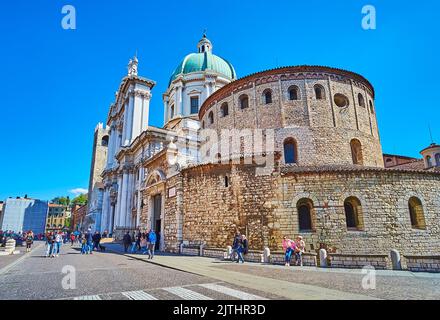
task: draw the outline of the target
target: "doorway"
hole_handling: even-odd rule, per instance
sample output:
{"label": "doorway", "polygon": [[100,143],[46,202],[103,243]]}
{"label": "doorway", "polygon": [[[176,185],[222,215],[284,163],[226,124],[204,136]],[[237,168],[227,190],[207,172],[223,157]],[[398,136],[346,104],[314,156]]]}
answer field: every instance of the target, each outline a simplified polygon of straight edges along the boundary
{"label": "doorway", "polygon": [[161,231],[161,218],[162,200],[162,196],[163,195],[159,194],[153,197],[153,212],[152,225],[152,229],[157,233]]}

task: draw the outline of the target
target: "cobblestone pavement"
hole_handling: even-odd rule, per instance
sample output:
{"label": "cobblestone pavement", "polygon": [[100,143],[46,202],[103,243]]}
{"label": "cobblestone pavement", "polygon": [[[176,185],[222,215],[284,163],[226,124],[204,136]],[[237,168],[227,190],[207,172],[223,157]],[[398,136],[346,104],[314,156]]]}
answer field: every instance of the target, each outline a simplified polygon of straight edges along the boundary
{"label": "cobblestone pavement", "polygon": [[[43,245],[35,249],[0,275],[0,287],[8,290],[0,290],[0,299],[35,299],[39,300],[56,299],[102,300],[115,299],[130,299],[135,300],[148,298],[174,300],[197,299],[195,300],[212,299],[218,300],[227,299],[243,299],[252,295],[262,298],[274,299],[276,296],[255,290],[246,289],[206,277],[154,265],[122,255],[110,252],[96,252],[91,255],[81,255],[78,248],[72,248],[68,244],[63,246],[59,258],[44,258],[45,246]],[[66,274],[61,271],[66,266],[72,266],[75,270],[76,288],[68,290],[63,289],[62,282]]]}
{"label": "cobblestone pavement", "polygon": [[221,269],[264,277],[271,279],[283,280],[296,283],[312,285],[321,287],[370,296],[382,299],[440,299],[440,274],[416,273],[397,271],[377,271],[376,276],[376,288],[372,290],[366,290],[362,288],[362,280],[365,276],[361,270],[325,269],[302,267],[292,267],[288,268],[274,265],[270,266],[258,264],[247,263],[243,265],[233,263],[218,264],[214,267]]}

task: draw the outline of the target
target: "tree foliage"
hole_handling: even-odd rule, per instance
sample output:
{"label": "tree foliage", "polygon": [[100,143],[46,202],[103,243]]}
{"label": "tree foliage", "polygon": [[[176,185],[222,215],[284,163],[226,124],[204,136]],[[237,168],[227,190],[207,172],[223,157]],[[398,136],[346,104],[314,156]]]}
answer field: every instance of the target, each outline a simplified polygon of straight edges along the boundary
{"label": "tree foliage", "polygon": [[51,203],[56,204],[67,206],[70,205],[70,201],[71,203],[69,196],[63,197],[65,196],[59,196],[61,197],[57,197],[51,200]]}
{"label": "tree foliage", "polygon": [[86,194],[82,194],[74,198],[71,202],[72,205],[79,205],[83,206],[83,205],[87,204],[88,199],[88,195]]}

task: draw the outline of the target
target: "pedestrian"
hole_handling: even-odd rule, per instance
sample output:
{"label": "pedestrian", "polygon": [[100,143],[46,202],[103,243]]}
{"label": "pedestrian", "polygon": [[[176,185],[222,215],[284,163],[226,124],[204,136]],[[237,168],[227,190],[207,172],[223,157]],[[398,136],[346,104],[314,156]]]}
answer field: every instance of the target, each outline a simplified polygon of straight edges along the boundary
{"label": "pedestrian", "polygon": [[93,244],[93,236],[91,228],[89,227],[86,232],[85,234],[86,238],[87,249],[89,254],[92,254]]}
{"label": "pedestrian", "polygon": [[241,235],[239,231],[236,231],[236,234],[234,238],[232,246],[232,250],[230,258],[233,262],[235,259],[235,255],[238,254],[238,251],[237,251],[241,243]]}
{"label": "pedestrian", "polygon": [[145,235],[142,235],[140,242],[141,253],[144,254],[148,253],[147,252],[147,249],[148,243],[147,239]]}
{"label": "pedestrian", "polygon": [[161,233],[158,231],[156,235],[156,239],[157,237],[156,241],[155,250],[158,251],[160,250],[160,245]]}
{"label": "pedestrian", "polygon": [[141,233],[139,229],[136,234],[136,251],[139,251],[141,248],[140,244],[141,238]]}
{"label": "pedestrian", "polygon": [[290,239],[286,237],[288,236],[284,236],[283,239],[282,245],[284,253],[285,253],[285,266],[290,266],[292,254],[296,251],[294,251],[296,247],[295,243],[296,242]]}
{"label": "pedestrian", "polygon": [[71,246],[72,248],[75,242],[76,238],[74,233],[71,233],[70,238],[71,244]]}
{"label": "pedestrian", "polygon": [[154,258],[154,254],[157,238],[156,233],[151,229],[148,234],[148,251],[149,259],[153,259]]}
{"label": "pedestrian", "polygon": [[246,262],[244,260],[243,254],[245,251],[245,244],[243,238],[243,236],[245,240],[245,238],[242,234],[238,240],[237,247],[236,251],[238,256],[236,261],[238,264],[241,260],[242,263]]}
{"label": "pedestrian", "polygon": [[31,251],[31,247],[33,243],[34,239],[34,235],[32,231],[32,230],[28,232],[26,238],[26,252],[30,252]]}
{"label": "pedestrian", "polygon": [[247,255],[249,246],[247,238],[245,235],[242,235],[242,239],[243,251],[243,256],[246,255]]}
{"label": "pedestrian", "polygon": [[81,235],[83,236],[80,236],[81,248],[81,254],[87,254],[89,253],[87,244],[87,240],[85,235]]}
{"label": "pedestrian", "polygon": [[123,238],[124,252],[127,253],[128,251],[128,249],[132,242],[131,235],[130,237],[129,231],[127,231]]}
{"label": "pedestrian", "polygon": [[54,243],[53,256],[55,257],[59,257],[60,250],[63,240],[62,233],[60,230],[55,236]]}
{"label": "pedestrian", "polygon": [[93,248],[92,252],[96,247],[96,250],[99,250],[99,245],[101,240],[101,236],[99,232],[97,231],[96,231],[92,238],[93,242]]}
{"label": "pedestrian", "polygon": [[48,232],[46,236],[46,242],[47,248],[46,253],[46,257],[52,257],[54,245],[54,235],[50,232]]}
{"label": "pedestrian", "polygon": [[305,241],[304,241],[302,236],[298,236],[295,243],[295,262],[297,266],[303,266],[302,255],[305,251]]}

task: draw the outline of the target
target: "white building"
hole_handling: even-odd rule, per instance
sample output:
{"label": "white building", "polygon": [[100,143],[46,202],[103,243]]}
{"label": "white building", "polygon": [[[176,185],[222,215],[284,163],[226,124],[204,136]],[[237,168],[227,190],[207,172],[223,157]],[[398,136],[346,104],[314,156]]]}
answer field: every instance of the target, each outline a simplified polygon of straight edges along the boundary
{"label": "white building", "polygon": [[[145,182],[156,175],[163,176],[164,172],[148,172],[145,165],[155,155],[164,151],[164,146],[174,141],[176,151],[186,156],[185,161],[167,171],[167,178],[173,175],[185,164],[199,162],[197,132],[200,127],[198,113],[200,106],[213,92],[236,79],[235,70],[230,63],[212,53],[213,45],[204,35],[197,45],[197,52],[187,55],[178,66],[171,76],[168,88],[163,95],[164,113],[164,128],[149,126],[149,107],[155,82],[138,75],[138,58],[131,59],[128,66],[128,75],[122,79],[115,101],[111,106],[108,116],[107,125],[110,129],[107,163],[103,175],[104,190],[101,225],[101,231],[107,230],[118,237],[125,231],[137,229],[140,225],[140,218],[143,205],[142,198],[142,191],[145,187]],[[156,202],[155,211],[151,213],[148,227],[163,233],[162,219],[164,199],[151,199]],[[167,152],[172,152],[169,147]]]}

